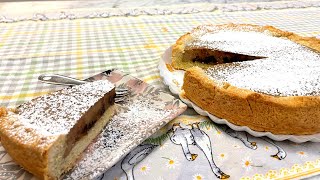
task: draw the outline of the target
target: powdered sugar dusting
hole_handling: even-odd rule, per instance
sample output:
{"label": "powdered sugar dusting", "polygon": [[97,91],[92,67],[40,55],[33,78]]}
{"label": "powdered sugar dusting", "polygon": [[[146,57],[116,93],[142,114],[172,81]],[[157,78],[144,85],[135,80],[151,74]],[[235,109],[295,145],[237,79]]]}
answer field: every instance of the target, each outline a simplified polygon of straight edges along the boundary
{"label": "powdered sugar dusting", "polygon": [[[114,116],[104,129],[85,151],[80,158],[79,164],[64,177],[66,179],[92,179],[108,169],[124,156],[167,123],[185,111],[187,106],[173,96],[147,84],[140,80],[129,75],[116,70],[109,70],[91,77],[90,80],[97,81],[104,79],[114,83],[119,89],[124,88],[129,89],[129,93],[125,96],[125,100],[116,105],[118,114]],[[10,115],[0,119],[0,123],[4,122],[8,123],[4,126],[0,126],[2,128],[9,129],[13,136],[21,138],[22,142],[40,147],[42,149],[47,149],[44,147],[55,141],[57,137],[64,136],[64,134],[51,135],[53,134],[33,124],[27,123],[27,119],[15,113],[10,113]],[[16,122],[17,117],[22,119]],[[25,128],[21,126],[27,126],[31,128]],[[42,134],[46,134],[45,138]],[[3,173],[7,173],[5,169]],[[13,122],[18,123],[13,125]],[[0,149],[3,147],[0,144]],[[38,137],[37,133],[40,133]]]}
{"label": "powdered sugar dusting", "polygon": [[87,110],[92,106],[109,91],[114,88],[114,85],[108,81],[102,80],[100,81],[90,82],[84,84],[63,89],[34,99],[21,105],[17,109],[19,114],[24,117],[25,121],[24,123],[28,123],[52,134],[66,134],[74,125]]}
{"label": "powdered sugar dusting", "polygon": [[294,56],[287,54],[281,57],[273,57],[265,59],[260,59],[252,61],[248,61],[239,63],[225,64],[213,66],[212,68],[207,69],[206,74],[219,83],[226,82],[230,83],[232,85],[240,88],[249,89],[256,92],[279,96],[311,96],[320,95],[320,61],[319,63],[320,58],[319,54],[306,51],[298,51]]}
{"label": "powdered sugar dusting", "polygon": [[140,96],[131,100],[125,105],[120,107],[118,114],[114,116],[104,130],[99,136],[97,141],[89,147],[82,160],[77,165],[72,172],[65,177],[67,179],[91,179],[105,171],[107,166],[108,167],[112,166],[116,159],[117,161],[130,150],[142,142],[146,138],[152,134],[162,126],[168,122],[172,114],[177,114],[177,109],[170,109],[166,110],[150,98],[150,96]]}
{"label": "powdered sugar dusting", "polygon": [[313,51],[301,45],[287,39],[272,36],[268,31],[259,32],[259,27],[255,27],[245,26],[241,28],[224,28],[213,26],[203,26],[192,31],[191,35],[194,39],[186,44],[186,48],[202,48],[216,50],[266,58],[247,61],[216,65],[206,71],[207,75],[220,84],[227,82],[234,86],[251,90],[257,92],[280,96],[307,96],[320,95],[320,57],[319,53]]}
{"label": "powdered sugar dusting", "polygon": [[275,56],[279,56],[285,53],[292,48],[297,49],[298,45],[291,41],[284,39],[274,37],[263,33],[253,32],[229,31],[221,31],[216,33],[210,34],[212,33],[207,33],[195,39],[196,40],[189,45],[191,47],[203,48],[222,51],[254,56],[266,57]]}
{"label": "powdered sugar dusting", "polygon": [[31,145],[40,149],[44,148],[45,147],[55,141],[55,140],[58,136],[51,135],[50,133],[38,127],[31,125],[33,124],[25,123],[26,119],[19,115],[10,111],[9,111],[7,116],[6,117],[2,117],[3,124],[2,128],[6,130],[6,135],[10,137],[15,137],[15,139],[24,144]]}

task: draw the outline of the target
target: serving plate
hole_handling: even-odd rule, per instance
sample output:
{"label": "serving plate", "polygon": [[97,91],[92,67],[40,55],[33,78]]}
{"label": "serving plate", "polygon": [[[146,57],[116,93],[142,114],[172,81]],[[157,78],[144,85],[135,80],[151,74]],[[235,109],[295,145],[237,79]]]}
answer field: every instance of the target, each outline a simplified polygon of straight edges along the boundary
{"label": "serving plate", "polygon": [[309,141],[314,142],[320,142],[320,134],[308,135],[276,135],[269,132],[261,132],[255,131],[246,126],[239,126],[231,123],[224,119],[219,118],[202,109],[185,97],[181,95],[181,88],[183,83],[184,71],[182,70],[176,70],[171,67],[171,58],[172,46],[164,52],[159,62],[159,66],[158,66],[160,73],[161,78],[162,77],[163,81],[169,88],[172,93],[179,96],[182,101],[192,108],[198,113],[203,116],[207,116],[216,123],[220,124],[224,124],[228,125],[232,129],[238,131],[245,131],[253,136],[258,137],[266,136],[273,140],[280,141],[289,140],[297,143],[301,143]]}
{"label": "serving plate", "polygon": [[[187,106],[178,99],[140,80],[129,75],[116,70],[109,70],[92,77],[86,80],[93,81],[107,79],[113,83],[118,87],[129,89],[129,93],[125,100],[117,104],[117,114],[111,120],[100,134],[87,148],[74,168],[65,175],[63,179],[94,179],[102,174],[116,163],[133,149],[142,143],[146,139],[170,121],[185,111]],[[22,169],[19,165],[15,164],[0,143],[0,179],[22,179],[26,180],[35,178],[30,174]]]}

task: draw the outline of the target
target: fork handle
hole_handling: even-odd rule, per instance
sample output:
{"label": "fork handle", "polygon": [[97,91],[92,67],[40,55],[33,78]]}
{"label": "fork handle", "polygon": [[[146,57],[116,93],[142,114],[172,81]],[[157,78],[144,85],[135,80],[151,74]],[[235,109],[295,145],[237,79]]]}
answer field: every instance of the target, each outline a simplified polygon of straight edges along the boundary
{"label": "fork handle", "polygon": [[86,81],[80,80],[73,78],[61,75],[55,74],[44,74],[39,76],[38,79],[39,80],[46,83],[58,85],[78,85],[86,83]]}

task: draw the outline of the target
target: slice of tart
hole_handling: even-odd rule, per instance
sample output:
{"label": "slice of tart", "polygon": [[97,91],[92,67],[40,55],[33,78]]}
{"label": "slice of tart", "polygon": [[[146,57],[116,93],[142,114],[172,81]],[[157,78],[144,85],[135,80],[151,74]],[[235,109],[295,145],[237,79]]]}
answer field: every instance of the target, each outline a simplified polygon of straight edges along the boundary
{"label": "slice of tart", "polygon": [[186,69],[184,80],[183,89],[186,97],[203,109],[218,117],[223,118],[236,125],[247,126],[253,130],[271,132],[275,134],[289,134],[300,135],[320,133],[320,40],[313,38],[302,37],[293,33],[285,32],[270,26],[239,25],[231,24],[218,26],[211,25],[198,27],[178,40],[173,49],[173,67],[180,69]]}
{"label": "slice of tart", "polygon": [[24,168],[41,179],[58,179],[62,177],[64,173],[73,167],[80,155],[95,137],[100,133],[102,129],[111,118],[115,112],[114,100],[115,96],[115,88],[113,84],[107,81],[101,80],[67,88],[42,96],[36,98],[19,106],[15,109],[0,108],[0,131],[1,143],[12,158]]}

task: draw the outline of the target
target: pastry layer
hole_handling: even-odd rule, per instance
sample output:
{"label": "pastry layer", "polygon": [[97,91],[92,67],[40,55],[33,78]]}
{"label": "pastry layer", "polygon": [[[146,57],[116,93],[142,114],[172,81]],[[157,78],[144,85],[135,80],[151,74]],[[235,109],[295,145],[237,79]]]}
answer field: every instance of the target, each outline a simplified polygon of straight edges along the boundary
{"label": "pastry layer", "polygon": [[260,26],[245,24],[228,24],[224,25],[204,25],[196,28],[179,38],[173,47],[172,56],[172,66],[177,69],[182,69],[186,70],[183,87],[185,96],[201,108],[218,117],[223,118],[236,125],[247,126],[256,131],[267,131],[276,134],[292,134],[299,135],[320,133],[320,128],[319,124],[320,110],[319,106],[320,90],[320,40],[313,37],[304,37],[269,26]]}
{"label": "pastry layer", "polygon": [[39,97],[23,104],[13,111],[1,107],[0,126],[0,135],[2,144],[13,159],[24,168],[41,179],[58,179],[68,170],[72,168],[79,156],[90,143],[100,132],[115,112],[114,102],[115,92],[114,86],[110,82],[104,81],[94,82],[68,88]]}
{"label": "pastry layer", "polygon": [[299,135],[320,133],[320,125],[319,121],[320,117],[320,96],[301,96],[277,97],[259,93],[246,89],[239,88],[227,83],[217,83],[208,76],[202,68],[194,67],[187,70],[185,73],[183,88],[185,96],[201,108],[218,117],[225,119],[234,124],[242,126],[247,126],[256,131],[264,131],[271,132],[275,134],[292,134]]}

